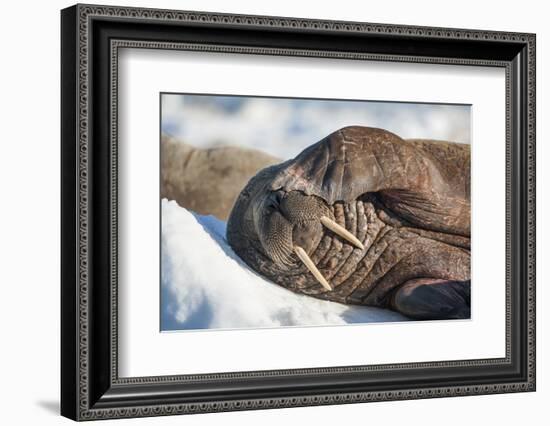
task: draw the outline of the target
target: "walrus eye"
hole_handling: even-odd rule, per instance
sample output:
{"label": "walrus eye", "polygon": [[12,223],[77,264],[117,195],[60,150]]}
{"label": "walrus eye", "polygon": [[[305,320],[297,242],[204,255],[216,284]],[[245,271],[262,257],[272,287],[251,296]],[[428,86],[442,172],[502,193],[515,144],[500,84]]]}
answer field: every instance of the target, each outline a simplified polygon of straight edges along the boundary
{"label": "walrus eye", "polygon": [[267,210],[272,211],[279,210],[282,199],[284,195],[285,194],[281,191],[276,191],[270,193],[267,199],[265,206]]}

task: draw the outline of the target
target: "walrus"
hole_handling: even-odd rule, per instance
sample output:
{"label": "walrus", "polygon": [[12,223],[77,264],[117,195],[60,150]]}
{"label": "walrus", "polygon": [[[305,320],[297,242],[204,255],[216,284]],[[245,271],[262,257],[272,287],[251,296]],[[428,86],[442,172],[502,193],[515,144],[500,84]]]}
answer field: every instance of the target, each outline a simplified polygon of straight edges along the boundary
{"label": "walrus", "polygon": [[227,220],[233,205],[239,193],[251,177],[267,166],[279,163],[280,159],[254,149],[230,146],[211,147],[202,149],[189,145],[164,133],[161,138],[161,170],[160,189],[161,197],[176,201],[180,206],[203,215],[213,215],[222,220]]}
{"label": "walrus", "polygon": [[384,129],[356,126],[350,126],[338,130],[307,148],[293,159],[262,169],[249,181],[237,198],[227,222],[227,241],[234,251],[250,268],[274,282],[292,291],[331,301],[392,309],[410,318],[421,320],[470,318],[470,145],[441,141],[414,139],[406,140]]}

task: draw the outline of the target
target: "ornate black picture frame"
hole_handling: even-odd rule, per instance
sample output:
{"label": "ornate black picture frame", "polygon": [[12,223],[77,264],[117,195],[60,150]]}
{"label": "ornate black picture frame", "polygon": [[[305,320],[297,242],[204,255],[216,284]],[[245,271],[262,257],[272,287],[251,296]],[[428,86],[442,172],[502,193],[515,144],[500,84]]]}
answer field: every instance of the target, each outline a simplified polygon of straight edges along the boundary
{"label": "ornate black picture frame", "polygon": [[[62,86],[61,188],[62,192],[61,373],[61,414],[75,420],[84,420],[255,409],[529,391],[535,391],[535,34],[313,20],[85,5],[76,5],[61,12]],[[329,366],[325,368],[151,377],[122,378],[118,377],[117,278],[117,52],[120,47],[172,49],[365,60],[502,67],[506,73],[506,230],[506,356],[502,358],[421,363],[353,366]]]}

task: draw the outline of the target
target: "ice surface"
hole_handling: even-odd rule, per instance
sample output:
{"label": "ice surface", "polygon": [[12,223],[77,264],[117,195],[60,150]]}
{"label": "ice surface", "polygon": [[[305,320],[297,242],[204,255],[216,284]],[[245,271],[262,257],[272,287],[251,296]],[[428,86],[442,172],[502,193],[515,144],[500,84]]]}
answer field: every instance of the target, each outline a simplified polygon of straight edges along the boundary
{"label": "ice surface", "polygon": [[175,201],[162,200],[161,281],[161,330],[215,329],[253,328],[288,326],[313,326],[406,320],[403,316],[388,310],[367,307],[351,306],[325,301],[294,293],[268,281],[251,270],[241,261],[228,245],[225,238],[225,223],[212,216],[200,216],[180,207]]}

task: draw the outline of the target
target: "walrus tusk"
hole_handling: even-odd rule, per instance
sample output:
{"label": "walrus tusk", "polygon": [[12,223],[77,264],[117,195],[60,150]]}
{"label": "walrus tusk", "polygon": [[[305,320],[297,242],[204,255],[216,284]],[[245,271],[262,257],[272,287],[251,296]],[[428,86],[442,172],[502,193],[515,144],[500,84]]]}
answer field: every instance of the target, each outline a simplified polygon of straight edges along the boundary
{"label": "walrus tusk", "polygon": [[333,290],[331,286],[318,269],[303,248],[299,246],[294,246],[294,250],[299,258],[313,275],[319,282],[323,287],[329,291]]}
{"label": "walrus tusk", "polygon": [[348,231],[343,227],[334,221],[323,215],[320,220],[322,224],[346,240],[362,250],[364,250],[364,246],[352,233]]}

